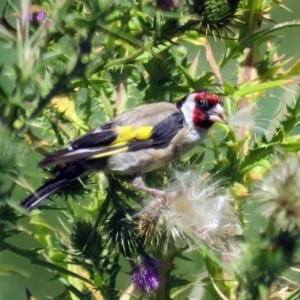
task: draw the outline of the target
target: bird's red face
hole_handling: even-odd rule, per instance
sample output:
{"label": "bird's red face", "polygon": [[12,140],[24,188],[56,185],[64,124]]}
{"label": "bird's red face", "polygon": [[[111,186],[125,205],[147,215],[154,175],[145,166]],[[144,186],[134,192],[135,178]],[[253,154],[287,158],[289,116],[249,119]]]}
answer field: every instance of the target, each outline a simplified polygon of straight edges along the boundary
{"label": "bird's red face", "polygon": [[213,94],[208,91],[197,91],[188,95],[177,103],[178,107],[182,112],[184,116],[187,123],[193,126],[198,127],[205,129],[209,129],[213,124],[215,122],[227,123],[224,119],[225,112],[223,106],[223,102],[221,98],[217,95]]}

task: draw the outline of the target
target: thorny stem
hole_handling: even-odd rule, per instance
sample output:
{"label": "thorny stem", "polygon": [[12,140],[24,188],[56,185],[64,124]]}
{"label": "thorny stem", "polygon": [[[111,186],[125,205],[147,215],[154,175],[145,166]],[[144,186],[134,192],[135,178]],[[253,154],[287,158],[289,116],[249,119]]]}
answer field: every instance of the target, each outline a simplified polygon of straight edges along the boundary
{"label": "thorny stem", "polygon": [[103,61],[103,58],[99,58],[95,59],[89,63],[88,64],[86,69],[87,69],[89,74],[93,74],[103,70],[104,66],[107,69],[111,67],[116,67],[116,66],[128,63],[132,61],[145,52],[145,50],[143,49],[139,49],[135,51],[135,52],[128,56],[117,59],[110,61]]}
{"label": "thorny stem", "polygon": [[156,299],[160,299],[169,300],[171,299],[170,294],[171,288],[171,273],[175,268],[173,261],[174,260],[177,253],[177,252],[178,251],[174,250],[172,251],[168,251],[170,252],[165,255],[161,255],[160,263],[159,268],[161,278],[161,282],[159,287],[155,292]]}
{"label": "thorny stem", "polygon": [[[257,78],[257,64],[260,60],[260,56],[259,49],[260,41],[255,41],[245,50],[245,54],[244,67],[243,72],[240,79],[241,82],[250,82]],[[260,29],[262,20],[262,0],[254,0],[248,2],[248,12],[246,16],[246,22],[244,30],[242,40],[244,36],[249,35],[255,31]],[[243,139],[245,137],[250,135],[249,131],[245,128],[239,128],[237,135],[239,139]],[[243,97],[240,104],[240,110],[249,106],[249,97]],[[248,150],[248,143],[245,143],[241,151],[245,154]]]}

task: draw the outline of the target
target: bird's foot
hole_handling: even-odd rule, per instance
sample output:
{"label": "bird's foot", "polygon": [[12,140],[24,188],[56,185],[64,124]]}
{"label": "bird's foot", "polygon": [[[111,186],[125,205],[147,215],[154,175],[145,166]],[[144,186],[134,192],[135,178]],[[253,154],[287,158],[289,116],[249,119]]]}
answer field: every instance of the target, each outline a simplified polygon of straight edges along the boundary
{"label": "bird's foot", "polygon": [[168,192],[161,190],[153,188],[146,186],[143,180],[141,175],[137,175],[132,182],[133,186],[137,189],[141,191],[143,191],[149,194],[154,196],[154,199],[151,201],[156,204],[156,205],[161,204],[168,198],[175,198],[177,194],[177,192]]}
{"label": "bird's foot", "polygon": [[166,192],[161,190],[150,188],[149,189],[148,193],[152,194],[154,196],[159,199],[164,199],[166,198],[167,194]]}
{"label": "bird's foot", "polygon": [[143,180],[141,175],[139,174],[133,179],[132,184],[137,190],[143,191],[155,196],[155,197],[164,199],[166,195],[166,194],[164,191],[152,188],[146,186]]}

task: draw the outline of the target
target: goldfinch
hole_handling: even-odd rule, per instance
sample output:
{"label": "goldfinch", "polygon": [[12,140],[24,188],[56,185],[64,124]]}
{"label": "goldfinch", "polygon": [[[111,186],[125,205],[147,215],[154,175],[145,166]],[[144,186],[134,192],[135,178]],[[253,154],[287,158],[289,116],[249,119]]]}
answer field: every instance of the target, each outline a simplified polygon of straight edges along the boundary
{"label": "goldfinch", "polygon": [[20,203],[27,211],[31,211],[38,206],[51,195],[73,180],[91,171],[117,174],[122,175],[134,175],[133,186],[138,189],[162,197],[165,192],[145,186],[142,178],[143,174],[163,166],[174,160],[178,159],[194,147],[203,139],[214,122],[226,123],[224,117],[223,101],[220,97],[206,90],[204,91],[196,91],[186,96],[175,104],[164,102],[145,104],[129,110],[87,133],[73,142],[69,147],[50,154],[38,164],[39,168],[58,164],[63,166],[56,175],[54,179],[49,180],[34,193],[30,195]]}

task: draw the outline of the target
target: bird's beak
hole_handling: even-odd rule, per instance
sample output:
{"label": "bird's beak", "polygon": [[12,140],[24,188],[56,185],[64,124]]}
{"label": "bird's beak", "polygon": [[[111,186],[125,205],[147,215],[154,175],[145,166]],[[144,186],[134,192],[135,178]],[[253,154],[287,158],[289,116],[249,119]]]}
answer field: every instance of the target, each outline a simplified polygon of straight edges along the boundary
{"label": "bird's beak", "polygon": [[226,120],[224,118],[226,115],[225,111],[222,105],[221,104],[217,104],[214,108],[209,111],[209,120],[214,122],[218,122],[222,123],[227,124]]}

